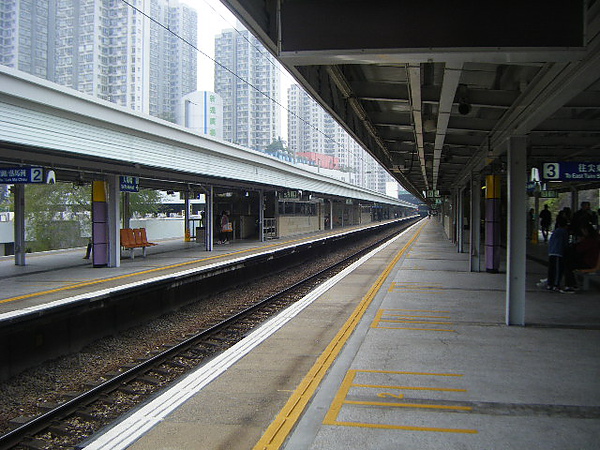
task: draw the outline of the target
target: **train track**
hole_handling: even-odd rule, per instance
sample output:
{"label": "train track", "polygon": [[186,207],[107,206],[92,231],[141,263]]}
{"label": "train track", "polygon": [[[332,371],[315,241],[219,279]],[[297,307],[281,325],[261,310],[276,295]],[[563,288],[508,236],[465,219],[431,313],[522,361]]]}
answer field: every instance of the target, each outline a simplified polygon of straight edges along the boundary
{"label": "train track", "polygon": [[253,329],[298,300],[324,281],[366,253],[396,235],[399,231],[383,237],[321,270],[252,305],[224,320],[169,346],[138,363],[123,367],[119,370],[105,375],[100,383],[58,405],[49,405],[49,410],[26,423],[0,436],[0,449],[60,449],[73,448],[127,412],[143,403],[148,397],[162,390],[186,373],[200,366],[240,341]]}

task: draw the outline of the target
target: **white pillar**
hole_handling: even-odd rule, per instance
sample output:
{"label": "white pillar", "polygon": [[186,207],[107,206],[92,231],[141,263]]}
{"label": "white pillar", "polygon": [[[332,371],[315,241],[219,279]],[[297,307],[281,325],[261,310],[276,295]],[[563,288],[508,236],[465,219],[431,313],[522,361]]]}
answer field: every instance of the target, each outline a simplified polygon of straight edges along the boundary
{"label": "white pillar", "polygon": [[460,188],[457,192],[457,250],[460,254],[464,252],[464,192],[464,188]]}
{"label": "white pillar", "polygon": [[206,251],[213,251],[214,229],[214,219],[213,215],[214,205],[214,187],[210,186],[206,191],[206,201],[204,222],[205,222]]}
{"label": "white pillar", "polygon": [[259,232],[259,239],[260,243],[265,241],[264,226],[264,213],[265,207],[264,196],[265,194],[263,190],[259,190],[258,192],[259,200],[259,222],[258,226]]}
{"label": "white pillar", "polygon": [[527,200],[526,185],[527,181],[526,154],[526,137],[518,136],[509,138],[507,156],[508,154],[507,205],[508,212],[507,223],[508,237],[507,250],[506,299],[506,325],[525,325],[526,251],[526,238]]}
{"label": "white pillar", "polygon": [[190,230],[190,193],[188,189],[184,193],[184,242],[190,242],[191,231]]}
{"label": "white pillar", "polygon": [[481,218],[481,181],[480,174],[472,174],[471,183],[471,191],[470,200],[471,204],[470,225],[470,272],[480,272],[481,239],[481,232],[480,228]]}
{"label": "white pillar", "polygon": [[120,187],[119,176],[108,176],[108,260],[107,267],[120,267]]}
{"label": "white pillar", "polygon": [[15,184],[12,189],[14,197],[15,212],[14,223],[14,247],[15,265],[22,266],[26,266],[26,253],[25,230],[25,184]]}
{"label": "white pillar", "polygon": [[329,200],[330,210],[330,220],[329,229],[332,230],[333,228],[333,199],[331,199]]}

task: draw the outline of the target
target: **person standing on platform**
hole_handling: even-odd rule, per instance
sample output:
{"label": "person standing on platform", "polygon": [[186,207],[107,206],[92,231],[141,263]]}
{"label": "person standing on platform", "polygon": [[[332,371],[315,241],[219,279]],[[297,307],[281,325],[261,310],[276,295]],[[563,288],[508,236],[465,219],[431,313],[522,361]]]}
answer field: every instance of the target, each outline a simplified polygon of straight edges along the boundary
{"label": "person standing on platform", "polygon": [[546,289],[551,291],[564,293],[571,292],[560,289],[560,283],[563,276],[565,264],[564,256],[565,256],[569,242],[568,223],[564,217],[558,216],[556,223],[557,227],[552,234],[549,240],[548,247],[549,262],[548,265],[548,276]]}
{"label": "person standing on platform", "polygon": [[552,216],[546,203],[543,210],[539,213],[540,221],[540,226],[543,238],[544,238],[544,242],[548,242],[549,231],[552,221]]}
{"label": "person standing on platform", "polygon": [[581,204],[581,208],[573,214],[572,220],[570,225],[573,234],[577,237],[581,237],[581,228],[586,225],[591,225],[593,220],[590,202],[588,201],[582,201]]}
{"label": "person standing on platform", "polygon": [[220,219],[220,231],[218,244],[229,244],[229,232],[232,231],[232,226],[229,220],[229,211],[223,210]]}

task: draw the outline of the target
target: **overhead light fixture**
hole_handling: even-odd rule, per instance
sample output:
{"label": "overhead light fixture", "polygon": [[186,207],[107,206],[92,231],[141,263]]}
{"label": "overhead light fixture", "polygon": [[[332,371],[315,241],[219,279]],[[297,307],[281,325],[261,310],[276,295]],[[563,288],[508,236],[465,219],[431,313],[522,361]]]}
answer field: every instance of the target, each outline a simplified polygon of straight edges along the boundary
{"label": "overhead light fixture", "polygon": [[460,84],[458,88],[458,97],[459,105],[458,110],[461,115],[468,115],[471,110],[471,105],[468,96],[468,89],[466,84]]}
{"label": "overhead light fixture", "polygon": [[436,123],[433,119],[429,118],[425,120],[423,124],[423,130],[428,133],[434,132],[436,129]]}

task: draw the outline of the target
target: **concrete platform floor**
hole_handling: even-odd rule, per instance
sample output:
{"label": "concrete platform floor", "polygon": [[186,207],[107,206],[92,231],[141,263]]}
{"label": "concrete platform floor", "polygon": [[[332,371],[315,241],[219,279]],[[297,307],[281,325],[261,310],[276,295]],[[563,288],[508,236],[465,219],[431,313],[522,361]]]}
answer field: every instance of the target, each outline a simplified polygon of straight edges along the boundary
{"label": "concrete platform floor", "polygon": [[565,295],[538,290],[534,285],[545,273],[545,268],[536,262],[528,263],[526,327],[505,327],[505,274],[469,273],[467,255],[458,253],[445,237],[439,223],[434,219],[421,222],[424,226],[411,246],[408,232],[330,288],[286,324],[167,416],[151,416],[152,428],[128,448],[135,449],[237,449],[270,448],[307,449],[388,449],[411,448],[444,449],[597,449],[600,441],[600,294],[596,291]]}

